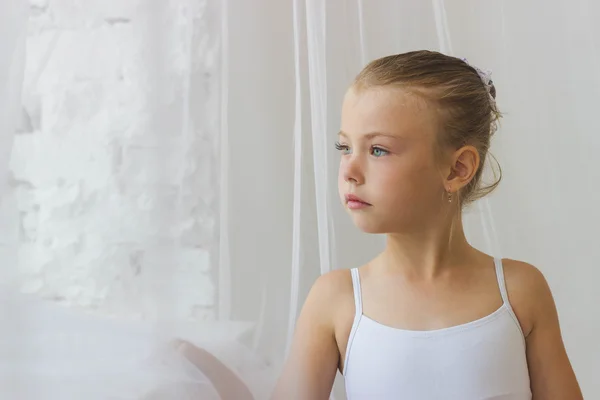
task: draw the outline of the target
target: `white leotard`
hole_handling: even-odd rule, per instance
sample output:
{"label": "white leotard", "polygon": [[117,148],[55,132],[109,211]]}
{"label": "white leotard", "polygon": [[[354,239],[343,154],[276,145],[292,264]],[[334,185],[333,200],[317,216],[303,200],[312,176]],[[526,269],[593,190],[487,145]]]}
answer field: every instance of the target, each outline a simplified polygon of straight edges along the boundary
{"label": "white leotard", "polygon": [[519,323],[509,303],[501,260],[495,259],[496,273],[503,302],[502,306],[490,315],[471,322],[447,328],[427,331],[402,330],[383,325],[363,315],[359,273],[357,269],[351,270],[354,289],[356,312],[347,347],[344,368],[345,383],[348,400],[400,399],[415,400],[431,400],[435,399],[452,400],[531,400],[530,384],[525,349],[525,340]]}

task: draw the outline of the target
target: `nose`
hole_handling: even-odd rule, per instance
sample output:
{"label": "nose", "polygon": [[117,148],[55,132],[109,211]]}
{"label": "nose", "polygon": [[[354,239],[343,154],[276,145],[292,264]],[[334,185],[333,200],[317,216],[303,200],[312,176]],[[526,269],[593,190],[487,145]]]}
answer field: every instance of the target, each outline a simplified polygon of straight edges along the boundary
{"label": "nose", "polygon": [[343,177],[346,182],[356,185],[360,185],[364,183],[364,177],[363,168],[360,162],[360,159],[355,155],[351,155],[351,156],[342,161]]}

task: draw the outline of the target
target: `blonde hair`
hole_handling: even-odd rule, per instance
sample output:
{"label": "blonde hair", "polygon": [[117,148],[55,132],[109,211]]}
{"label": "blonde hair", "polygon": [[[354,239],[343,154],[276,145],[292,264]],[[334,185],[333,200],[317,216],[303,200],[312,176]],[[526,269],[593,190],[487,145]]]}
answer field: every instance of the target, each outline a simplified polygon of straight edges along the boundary
{"label": "blonde hair", "polygon": [[474,177],[458,194],[460,204],[465,205],[485,196],[494,190],[500,183],[502,174],[498,163],[498,172],[494,171],[495,179],[493,183],[486,185],[482,184],[483,167],[488,156],[491,139],[501,115],[495,103],[496,90],[491,81],[487,87],[476,69],[463,60],[432,51],[415,51],[384,57],[371,62],[358,74],[352,87],[358,90],[372,87],[391,86],[400,87],[423,98],[429,105],[433,105],[437,110],[440,133],[437,137],[438,150],[449,147],[457,149],[469,144],[478,150],[480,158],[480,165]]}

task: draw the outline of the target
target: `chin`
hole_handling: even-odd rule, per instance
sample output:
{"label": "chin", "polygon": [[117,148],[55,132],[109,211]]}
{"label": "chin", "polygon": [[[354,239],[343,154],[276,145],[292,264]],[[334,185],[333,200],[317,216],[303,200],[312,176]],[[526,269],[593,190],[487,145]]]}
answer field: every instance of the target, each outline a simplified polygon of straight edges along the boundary
{"label": "chin", "polygon": [[356,227],[365,233],[374,234],[383,234],[388,232],[387,227],[382,222],[371,219],[359,217],[353,217],[353,221]]}

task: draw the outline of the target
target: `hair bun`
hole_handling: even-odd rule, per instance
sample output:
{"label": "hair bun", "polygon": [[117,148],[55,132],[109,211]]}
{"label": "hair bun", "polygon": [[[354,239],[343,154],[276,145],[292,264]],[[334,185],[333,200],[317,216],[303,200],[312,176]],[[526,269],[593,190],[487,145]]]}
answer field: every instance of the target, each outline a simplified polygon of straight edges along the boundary
{"label": "hair bun", "polygon": [[490,79],[489,85],[490,83],[489,92],[490,94],[495,101],[496,97],[496,89],[492,81]]}
{"label": "hair bun", "polygon": [[468,62],[467,58],[461,58],[461,60],[471,67],[478,74],[490,96],[491,101],[493,106],[495,105],[496,91],[495,87],[491,78],[492,71],[488,70],[483,70],[476,66]]}

